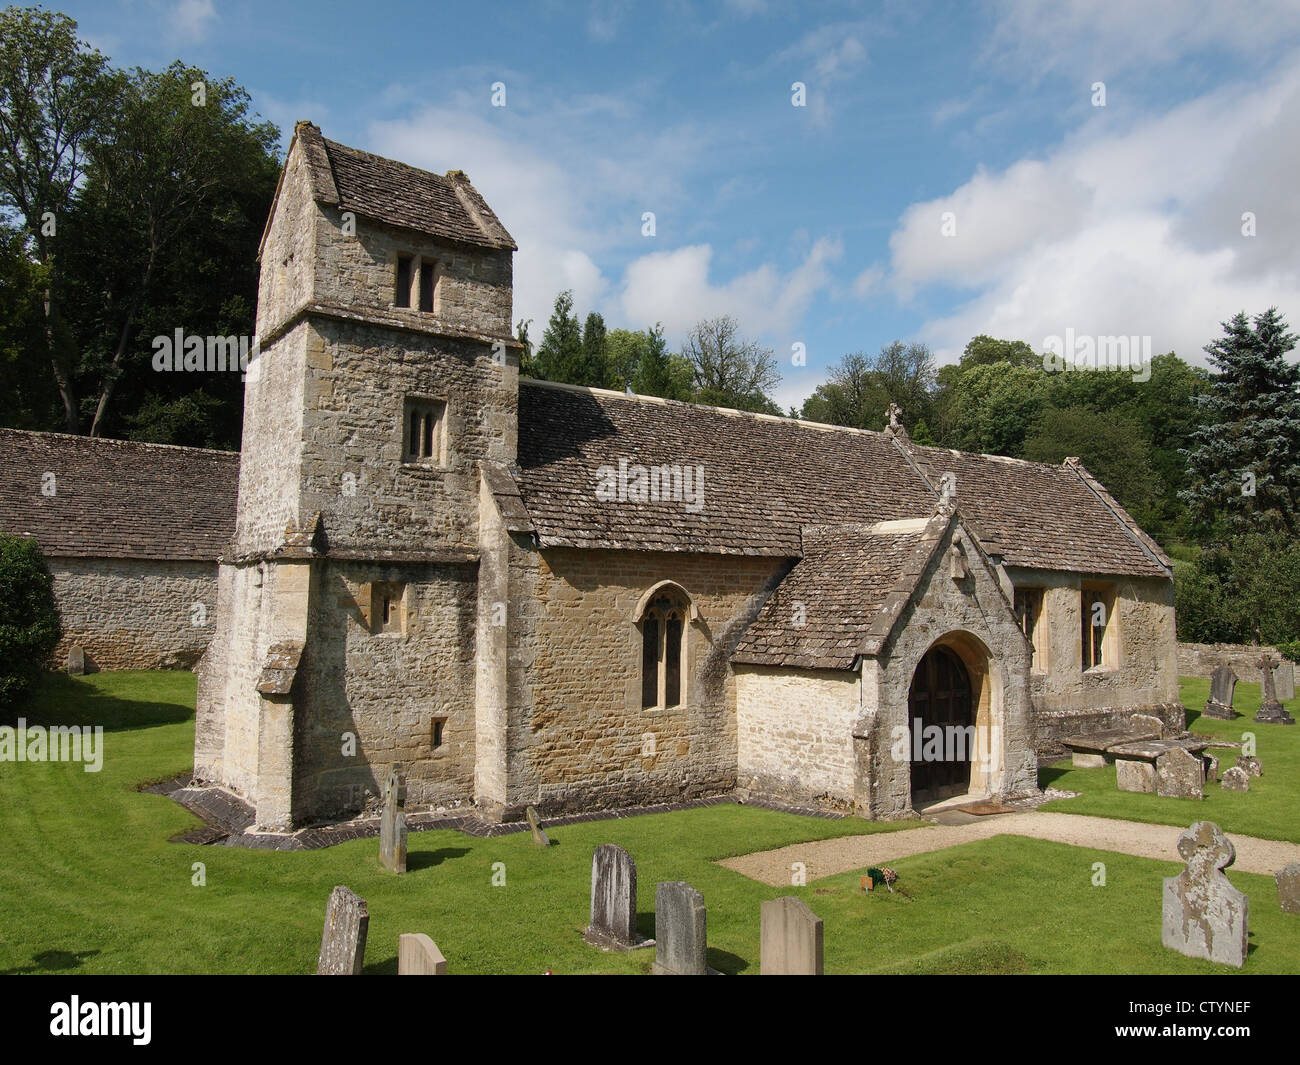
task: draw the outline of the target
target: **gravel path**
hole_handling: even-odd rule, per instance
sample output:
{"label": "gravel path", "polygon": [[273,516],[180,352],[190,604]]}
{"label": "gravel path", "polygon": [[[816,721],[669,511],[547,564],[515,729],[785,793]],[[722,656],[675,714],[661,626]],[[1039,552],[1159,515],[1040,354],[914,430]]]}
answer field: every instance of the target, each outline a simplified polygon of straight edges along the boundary
{"label": "gravel path", "polygon": [[[928,826],[914,829],[813,841],[726,859],[718,863],[750,878],[776,887],[790,884],[792,863],[804,862],[808,881],[999,835],[1015,835],[1169,861],[1178,861],[1177,840],[1186,827],[1157,825],[1092,816],[1042,812],[1028,812],[991,817],[963,826]],[[1237,853],[1233,870],[1270,875],[1290,862],[1300,861],[1300,845],[1228,833]]]}

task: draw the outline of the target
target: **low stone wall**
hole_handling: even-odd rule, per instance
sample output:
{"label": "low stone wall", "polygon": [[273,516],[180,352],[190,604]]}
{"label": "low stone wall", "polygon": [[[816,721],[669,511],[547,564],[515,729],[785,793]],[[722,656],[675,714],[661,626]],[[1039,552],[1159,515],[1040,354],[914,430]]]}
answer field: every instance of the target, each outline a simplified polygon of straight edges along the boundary
{"label": "low stone wall", "polygon": [[215,562],[123,559],[79,559],[56,557],[46,560],[53,577],[56,602],[61,615],[63,636],[55,653],[55,666],[66,669],[69,648],[76,644],[84,649],[87,671],[141,669],[192,669],[206,648],[214,630],[217,567]]}
{"label": "low stone wall", "polygon": [[1295,698],[1295,664],[1281,655],[1277,647],[1268,645],[1202,644],[1180,642],[1177,646],[1178,668],[1180,676],[1209,679],[1217,665],[1226,660],[1241,682],[1260,683],[1261,675],[1257,663],[1262,653],[1267,652],[1275,659],[1281,659],[1281,664],[1273,672],[1279,699],[1287,700]]}

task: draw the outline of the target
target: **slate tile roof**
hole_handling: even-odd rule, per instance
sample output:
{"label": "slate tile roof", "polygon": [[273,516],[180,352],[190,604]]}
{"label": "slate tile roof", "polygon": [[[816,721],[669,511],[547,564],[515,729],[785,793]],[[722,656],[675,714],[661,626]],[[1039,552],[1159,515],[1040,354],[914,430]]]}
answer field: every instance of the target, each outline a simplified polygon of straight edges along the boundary
{"label": "slate tile roof", "polygon": [[[873,521],[926,516],[937,497],[884,434],[814,430],[786,420],[724,413],[715,408],[631,398],[600,390],[573,390],[521,379],[519,402],[518,478],[524,502],[543,546],[800,557],[802,527],[812,522]],[[619,467],[620,460],[647,467],[662,464],[703,468],[703,507],[692,513],[683,501],[635,502],[599,501],[595,489],[600,466]]]}
{"label": "slate tile roof", "polygon": [[395,226],[470,245],[513,250],[518,246],[463,172],[453,171],[443,176],[322,138],[319,128],[307,122],[299,122],[294,133],[300,139],[312,177],[316,200]]}
{"label": "slate tile roof", "polygon": [[[216,561],[234,534],[240,457],[238,453],[45,433],[0,429],[0,532],[35,537],[46,556]],[[46,472],[54,474],[54,496],[43,495],[41,489]]]}
{"label": "slate tile roof", "polygon": [[[937,501],[937,486],[944,471],[956,474],[958,507],[991,552],[996,547],[1012,566],[1102,574],[1168,577],[1163,556],[1142,543],[1102,491],[1093,490],[1079,469],[910,445],[912,461],[889,434],[827,427],[591,389],[578,389],[521,379],[517,480],[542,547],[608,548],[801,557],[801,530],[805,525],[860,524],[930,516]],[[703,508],[693,513],[680,502],[599,501],[595,492],[598,467],[618,466],[620,459],[646,467],[659,464],[703,466]]]}
{"label": "slate tile roof", "polygon": [[811,526],[804,530],[802,558],[770,596],[737,645],[731,657],[733,662],[811,668],[849,669],[889,617],[893,599],[906,601],[948,522],[944,521],[908,531],[873,531],[873,526],[849,525]]}

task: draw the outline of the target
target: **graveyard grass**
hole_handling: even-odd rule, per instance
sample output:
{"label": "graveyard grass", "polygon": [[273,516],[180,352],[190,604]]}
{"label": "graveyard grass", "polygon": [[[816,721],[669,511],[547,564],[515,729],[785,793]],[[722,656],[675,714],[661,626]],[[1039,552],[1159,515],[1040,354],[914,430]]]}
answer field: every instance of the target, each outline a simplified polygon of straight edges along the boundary
{"label": "graveyard grass", "polygon": [[[1181,865],[1004,836],[897,861],[899,894],[859,892],[857,871],[786,889],[769,888],[713,863],[717,858],[819,838],[916,826],[821,820],[732,805],[548,829],[555,847],[536,849],[527,832],[484,841],[448,831],[410,833],[407,875],[397,876],[379,867],[377,838],[313,852],[274,853],[170,843],[168,838],[198,826],[193,816],[163,797],[140,793],[139,784],[183,773],[192,761],[194,677],[185,673],[118,673],[76,678],[53,675],[27,716],[29,723],[103,724],[107,749],[102,773],[85,773],[79,764],[0,764],[0,973],[313,973],[326,901],[333,886],[343,883],[368,900],[370,916],[365,972],[394,973],[399,933],[426,932],[438,943],[453,973],[640,973],[648,970],[654,949],[607,955],[580,940],[588,916],[590,856],[599,843],[616,842],[631,851],[638,865],[640,932],[652,936],[655,882],[683,878],[702,892],[708,909],[709,964],[729,974],[759,972],[759,903],[787,893],[802,897],[824,921],[827,973],[1225,972],[1225,968],[1168,951],[1160,945],[1161,880]],[[1228,871],[1233,884],[1251,895],[1251,953],[1244,972],[1300,972],[1300,919],[1279,912],[1273,879]],[[490,885],[495,861],[505,863],[506,886]],[[206,865],[206,887],[191,885],[195,861]],[[1264,746],[1265,781],[1281,759]],[[1106,886],[1094,886],[1096,861],[1105,863]]]}
{"label": "graveyard grass", "polygon": [[[1181,678],[1181,701],[1188,711],[1189,729],[1199,735],[1240,742],[1248,732],[1256,737],[1256,752],[1262,763],[1264,776],[1250,779],[1250,793],[1225,791],[1217,783],[1206,783],[1204,800],[1167,798],[1117,790],[1115,765],[1091,769],[1074,769],[1069,758],[1040,771],[1040,784],[1082,793],[1078,797],[1044,804],[1043,810],[1118,818],[1156,824],[1187,825],[1197,820],[1211,820],[1227,832],[1300,843],[1300,724],[1289,726],[1256,723],[1252,720],[1260,705],[1260,684],[1237,683],[1234,701],[1238,716],[1232,721],[1202,717],[1198,712],[1209,696],[1209,680]],[[1208,751],[1218,756],[1220,774],[1235,762],[1238,750],[1221,748]],[[1300,698],[1282,703],[1295,716],[1300,716]]]}

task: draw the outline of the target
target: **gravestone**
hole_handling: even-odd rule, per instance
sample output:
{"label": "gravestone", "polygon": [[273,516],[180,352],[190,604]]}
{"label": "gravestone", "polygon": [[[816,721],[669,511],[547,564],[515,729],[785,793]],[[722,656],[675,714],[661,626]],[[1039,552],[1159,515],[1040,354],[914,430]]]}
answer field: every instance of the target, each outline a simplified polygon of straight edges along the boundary
{"label": "gravestone", "polygon": [[1262,777],[1262,761],[1256,756],[1239,755],[1235,763],[1236,767],[1240,768],[1252,777]]}
{"label": "gravestone", "polygon": [[367,902],[343,886],[335,886],[328,900],[317,970],[317,975],[361,975],[368,925]]}
{"label": "gravestone", "polygon": [[655,927],[656,959],[651,970],[657,974],[680,975],[705,975],[710,973],[706,960],[707,945],[706,912],[702,895],[686,882],[660,882],[656,888]]}
{"label": "gravestone", "polygon": [[399,941],[398,975],[445,975],[447,971],[447,963],[437,946],[426,933],[400,934]]}
{"label": "gravestone", "polygon": [[761,922],[761,950],[760,971],[762,975],[824,975],[823,946],[823,923],[802,900],[790,895],[776,899],[762,902],[760,910]]}
{"label": "gravestone", "polygon": [[1204,716],[1230,720],[1236,716],[1233,707],[1235,686],[1239,679],[1228,663],[1224,661],[1211,673],[1211,687],[1210,696],[1205,705],[1202,712]]}
{"label": "gravestone", "polygon": [[1220,784],[1222,789],[1231,791],[1246,792],[1250,790],[1250,778],[1246,771],[1237,766],[1232,766],[1223,772],[1220,779]]}
{"label": "gravestone", "polygon": [[1276,723],[1286,725],[1293,725],[1296,719],[1286,711],[1278,699],[1274,679],[1275,664],[1269,654],[1265,653],[1260,658],[1257,663],[1261,670],[1262,690],[1262,699],[1260,707],[1253,720],[1258,723]]}
{"label": "gravestone", "polygon": [[1275,689],[1278,699],[1285,702],[1294,699],[1296,694],[1295,687],[1295,663],[1283,657],[1274,668],[1273,672]]}
{"label": "gravestone", "polygon": [[591,870],[590,922],[583,936],[588,942],[606,949],[627,950],[647,942],[636,934],[637,881],[635,864],[630,854],[623,848],[613,844],[605,844],[596,848],[593,854]]}
{"label": "gravestone", "polygon": [[1163,738],[1165,729],[1164,722],[1159,718],[1152,715],[1142,714],[1133,714],[1130,718],[1130,729],[1139,732],[1144,736],[1149,734],[1154,738]]}
{"label": "gravestone", "polygon": [[1164,945],[1188,956],[1239,967],[1243,965],[1247,953],[1249,903],[1246,895],[1234,888],[1222,871],[1235,861],[1235,849],[1221,829],[1212,822],[1198,821],[1179,836],[1178,849],[1187,866],[1180,874],[1163,880],[1162,941]]}
{"label": "gravestone", "polygon": [[397,873],[405,873],[407,869],[407,828],[404,810],[406,798],[406,784],[404,775],[397,764],[390,769],[384,788],[384,802],[381,822],[380,843],[380,860],[385,867]]}
{"label": "gravestone", "polygon": [[1283,912],[1293,914],[1300,914],[1300,862],[1292,862],[1274,874],[1278,891],[1280,908]]}
{"label": "gravestone", "polygon": [[1160,755],[1156,760],[1156,794],[1163,797],[1203,799],[1204,765],[1201,757],[1181,748],[1175,748]]}
{"label": "gravestone", "polygon": [[68,674],[76,676],[84,675],[86,671],[84,649],[78,645],[74,645],[69,649],[67,670]]}
{"label": "gravestone", "polygon": [[534,844],[544,847],[548,847],[552,844],[548,836],[541,826],[539,817],[535,808],[530,805],[526,809],[526,819],[529,826]]}
{"label": "gravestone", "polygon": [[1205,783],[1217,783],[1219,779],[1219,763],[1218,758],[1207,753],[1203,755],[1205,768]]}

